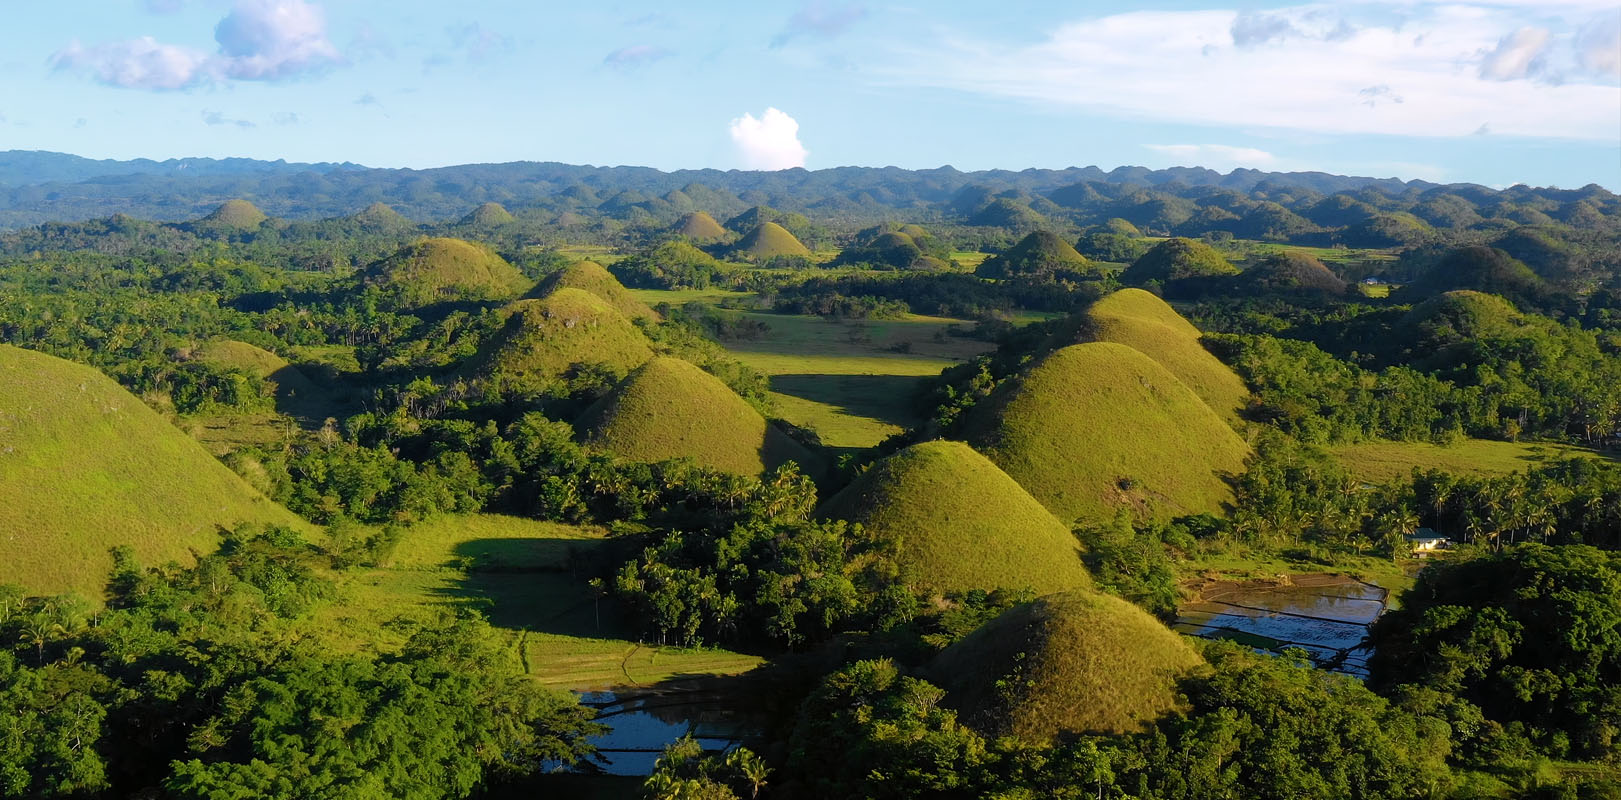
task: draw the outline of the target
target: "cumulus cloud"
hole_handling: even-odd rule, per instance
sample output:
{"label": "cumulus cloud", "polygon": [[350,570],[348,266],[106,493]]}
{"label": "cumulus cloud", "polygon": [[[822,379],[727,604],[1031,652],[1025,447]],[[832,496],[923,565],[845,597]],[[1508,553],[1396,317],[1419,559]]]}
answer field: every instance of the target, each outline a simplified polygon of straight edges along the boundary
{"label": "cumulus cloud", "polygon": [[1277,159],[1273,154],[1260,149],[1216,144],[1151,144],[1143,146],[1166,157],[1176,166],[1200,166],[1220,170],[1228,170],[1239,167],[1266,168],[1274,166]]}
{"label": "cumulus cloud", "polygon": [[605,57],[603,63],[608,66],[619,68],[630,68],[659,61],[672,55],[671,51],[661,47],[643,44],[624,47],[611,52]]}
{"label": "cumulus cloud", "polygon": [[866,7],[855,3],[840,5],[831,4],[822,0],[812,0],[797,11],[787,22],[784,28],[772,41],[773,48],[783,46],[794,39],[807,36],[825,38],[832,38],[842,34],[866,16]]}
{"label": "cumulus cloud", "polygon": [[1485,79],[1499,81],[1520,80],[1542,72],[1545,68],[1544,56],[1550,44],[1551,34],[1547,29],[1532,27],[1523,27],[1500,39],[1495,48],[1485,55],[1480,68],[1480,76]]}
{"label": "cumulus cloud", "polygon": [[809,153],[798,138],[799,124],[791,116],[775,108],[769,108],[758,118],[747,112],[741,117],[731,121],[729,131],[744,169],[772,171],[804,166]]}
{"label": "cumulus cloud", "polygon": [[320,7],[302,0],[237,0],[230,13],[214,28],[218,51],[211,54],[192,48],[161,43],[150,37],[85,46],[75,41],[53,55],[51,62],[57,69],[87,72],[102,83],[118,87],[163,90],[179,89],[214,80],[278,80],[323,69],[342,62],[342,55],[327,37],[325,16]]}
{"label": "cumulus cloud", "polygon": [[[1412,2],[1399,21],[1370,13],[1355,17],[1356,27],[1343,26],[1321,4],[1271,10],[1304,34],[1265,38],[1265,46],[1240,46],[1233,32],[1241,14],[1231,10],[1137,11],[1077,20],[1057,26],[1043,41],[1020,45],[990,40],[978,33],[949,33],[926,47],[901,48],[867,69],[886,85],[941,88],[1026,101],[1045,108],[1074,108],[1092,114],[1221,127],[1241,126],[1344,135],[1370,134],[1430,137],[1468,137],[1485,122],[1496,135],[1614,142],[1621,139],[1621,89],[1612,78],[1592,78],[1576,68],[1571,32],[1594,15],[1595,2],[1570,12],[1581,18],[1545,17],[1550,45],[1523,31],[1530,17],[1525,6]],[[1239,24],[1240,38],[1252,44],[1265,34]],[[1540,80],[1513,80],[1522,73]]]}

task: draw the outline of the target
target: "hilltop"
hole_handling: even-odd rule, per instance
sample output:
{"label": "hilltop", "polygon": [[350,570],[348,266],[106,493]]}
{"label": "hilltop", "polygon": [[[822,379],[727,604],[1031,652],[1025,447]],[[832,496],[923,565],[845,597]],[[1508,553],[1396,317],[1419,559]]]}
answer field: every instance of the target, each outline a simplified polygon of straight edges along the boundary
{"label": "hilltop", "polygon": [[529,286],[529,281],[515,268],[487,247],[458,239],[438,237],[422,239],[401,249],[393,255],[369,267],[361,277],[365,286],[379,290],[389,301],[400,307],[411,308],[445,301],[498,300],[515,297]]}
{"label": "hilltop", "polygon": [[1027,276],[1049,276],[1060,271],[1077,272],[1091,272],[1094,266],[1071,245],[1050,231],[1036,231],[1024,237],[1021,241],[1005,252],[987,260],[978,267],[976,274],[982,277],[1003,279]]}
{"label": "hilltop", "polygon": [[1255,293],[1314,293],[1335,296],[1343,295],[1347,288],[1347,283],[1315,257],[1295,250],[1271,255],[1245,270],[1239,282]]}
{"label": "hilltop", "polygon": [[589,448],[607,450],[634,461],[655,462],[685,457],[702,466],[738,474],[758,475],[789,461],[798,462],[803,472],[815,475],[821,460],[774,426],[719,379],[687,361],[672,357],[657,357],[637,369],[607,395],[587,409],[575,423],[582,440]]}
{"label": "hilltop", "polygon": [[31,351],[0,344],[0,548],[0,564],[5,564],[5,580],[42,594],[73,591],[98,600],[112,563],[109,548],[129,544],[142,564],[155,565],[171,560],[190,561],[192,552],[211,552],[219,541],[217,526],[233,527],[240,522],[271,523],[309,529],[305,523],[261,495],[199,445],[106,376],[91,368]]}
{"label": "hilltop", "polygon": [[575,288],[591,293],[611,306],[627,318],[655,321],[660,318],[655,311],[629,293],[626,289],[607,269],[593,261],[579,261],[547,277],[526,296],[534,298],[546,297],[561,288]]}
{"label": "hilltop", "polygon": [[1031,742],[1045,743],[1065,734],[1134,732],[1180,705],[1175,681],[1200,667],[1204,660],[1185,640],[1136,606],[1113,596],[1083,591],[1050,595],[1011,609],[939,653],[929,671],[947,689],[946,704],[957,709],[963,722],[989,735],[1012,735]]}
{"label": "hilltop", "polygon": [[670,228],[671,232],[698,242],[713,242],[724,238],[727,234],[726,229],[708,213],[703,211],[695,211],[684,215]]}
{"label": "hilltop", "polygon": [[509,224],[515,222],[516,218],[501,204],[494,202],[485,202],[460,219],[459,224],[472,226],[491,227]]}
{"label": "hilltop", "polygon": [[911,446],[878,462],[817,510],[821,517],[858,522],[880,535],[898,541],[901,563],[911,570],[915,582],[938,592],[1030,588],[1042,593],[1090,586],[1090,577],[1081,561],[1077,543],[1069,529],[992,462],[961,442],[933,441]]}
{"label": "hilltop", "polygon": [[199,361],[219,366],[244,370],[265,379],[275,390],[277,411],[298,417],[313,418],[324,413],[328,400],[324,391],[316,385],[301,371],[276,354],[248,343],[220,338],[203,344],[192,353],[192,357]]}
{"label": "hilltop", "polygon": [[1160,298],[1140,289],[1123,289],[1098,300],[1080,316],[1082,334],[1087,340],[1109,342],[1127,345],[1152,358],[1193,391],[1212,409],[1228,420],[1237,422],[1239,411],[1247,405],[1250,393],[1242,378],[1201,345],[1202,333]]}
{"label": "hilltop", "polygon": [[645,336],[625,317],[603,300],[581,289],[565,287],[541,299],[520,300],[503,311],[508,316],[501,330],[461,370],[485,391],[495,393],[540,391],[578,365],[597,365],[621,377],[654,357]]}
{"label": "hilltop", "polygon": [[207,225],[245,230],[256,228],[270,218],[251,202],[239,199],[233,199],[227,201],[207,215],[201,218],[198,222]]}
{"label": "hilltop", "polygon": [[767,221],[754,228],[734,245],[732,252],[757,261],[779,256],[809,256],[810,252],[794,235],[777,223]]}
{"label": "hilltop", "polygon": [[401,232],[415,227],[413,223],[387,204],[380,202],[374,202],[347,218],[351,221],[357,223],[363,230],[389,232]]}
{"label": "hilltop", "polygon": [[1120,280],[1125,284],[1139,285],[1152,281],[1163,283],[1191,278],[1236,275],[1240,271],[1217,251],[1205,243],[1191,239],[1178,237],[1165,240],[1146,252],[1120,274]]}
{"label": "hilltop", "polygon": [[1201,398],[1151,357],[1121,343],[1098,342],[1068,346],[1051,354],[1021,376],[1016,376],[971,410],[964,421],[964,436],[1062,520],[1109,520],[1122,508],[1148,518],[1222,511],[1233,496],[1224,476],[1241,473],[1249,448]]}

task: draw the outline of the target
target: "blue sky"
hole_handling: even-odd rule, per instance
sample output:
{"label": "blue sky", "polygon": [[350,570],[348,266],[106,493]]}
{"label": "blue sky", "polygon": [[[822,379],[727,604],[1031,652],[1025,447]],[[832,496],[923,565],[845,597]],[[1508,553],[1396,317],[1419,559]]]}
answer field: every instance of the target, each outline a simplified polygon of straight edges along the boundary
{"label": "blue sky", "polygon": [[869,166],[991,168],[1140,165],[1323,171],[1447,181],[1621,188],[1621,10],[1613,0],[1393,0],[1322,3],[1194,2],[936,2],[901,5],[856,2],[564,3],[524,0],[451,3],[410,0],[60,0],[9,4],[0,38],[0,149],[48,149],[102,158],[228,156],[416,167],[512,160],[730,168]]}

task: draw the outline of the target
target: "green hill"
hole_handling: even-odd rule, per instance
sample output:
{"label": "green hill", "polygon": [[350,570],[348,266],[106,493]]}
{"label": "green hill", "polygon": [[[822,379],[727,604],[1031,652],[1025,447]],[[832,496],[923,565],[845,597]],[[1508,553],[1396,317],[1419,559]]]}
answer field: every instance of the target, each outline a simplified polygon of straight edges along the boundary
{"label": "green hill", "polygon": [[1418,278],[1401,290],[1405,297],[1422,297],[1454,290],[1467,289],[1519,298],[1533,298],[1541,296],[1546,291],[1542,279],[1525,264],[1496,248],[1475,245],[1458,248],[1450,252]]}
{"label": "green hill", "polygon": [[501,330],[463,367],[463,376],[473,381],[483,391],[496,394],[543,391],[576,365],[598,365],[621,377],[654,357],[645,336],[624,316],[603,300],[581,289],[565,287],[544,298],[521,300],[506,308],[507,319]]}
{"label": "green hill", "polygon": [[424,238],[405,247],[393,255],[369,267],[361,276],[365,285],[379,290],[387,300],[399,307],[410,308],[448,301],[478,301],[508,299],[517,296],[530,284],[522,274],[489,248],[459,239],[447,238]]}
{"label": "green hill", "polygon": [[1200,667],[1204,659],[1180,636],[1126,600],[1082,590],[1045,596],[1029,604],[1014,607],[941,652],[930,666],[929,675],[947,689],[945,703],[959,711],[961,721],[989,735],[1011,735],[1030,742],[1045,743],[1065,734],[1134,732],[1180,705],[1175,681]]}
{"label": "green hill", "polygon": [[324,415],[329,403],[326,392],[316,385],[301,371],[276,354],[245,342],[222,339],[206,343],[196,349],[191,356],[197,360],[218,366],[245,370],[265,379],[275,389],[277,410],[292,416],[314,418]]}
{"label": "green hill", "polygon": [[0,344],[0,566],[0,582],[18,583],[31,592],[45,594],[73,591],[98,599],[112,564],[109,548],[129,544],[144,565],[190,560],[193,552],[211,552],[218,542],[217,527],[245,522],[282,524],[308,531],[310,526],[258,493],[196,443],[107,377],[90,367]]}
{"label": "green hill", "polygon": [[233,199],[227,201],[198,221],[215,226],[240,229],[251,229],[259,227],[269,217],[252,203],[242,199]]}
{"label": "green hill", "polygon": [[595,262],[586,260],[577,262],[547,277],[526,296],[534,298],[545,297],[562,288],[574,288],[589,292],[610,305],[627,318],[655,321],[660,317],[649,306],[634,297],[606,268]]}
{"label": "green hill", "polygon": [[778,256],[791,255],[807,256],[811,253],[794,235],[777,223],[768,221],[757,226],[736,243],[733,249],[734,254],[741,255],[753,260],[762,260]]}
{"label": "green hill", "polygon": [[1001,588],[1018,589],[1029,587],[1042,593],[1090,586],[1090,577],[1081,561],[1076,539],[1067,528],[1002,470],[967,445],[959,442],[934,441],[911,446],[878,462],[819,508],[820,516],[857,522],[898,541],[901,559],[922,586],[938,592]]}
{"label": "green hill", "polygon": [[1129,509],[1144,518],[1220,512],[1233,496],[1224,476],[1241,472],[1249,448],[1207,404],[1163,366],[1138,350],[1111,341],[1069,346],[1050,354],[1022,376],[1016,376],[971,410],[964,421],[964,436],[1062,520],[1109,520],[1121,509]]}
{"label": "green hill", "polygon": [[1185,238],[1170,238],[1156,245],[1120,274],[1120,280],[1125,284],[1140,285],[1151,281],[1168,282],[1190,278],[1235,275],[1239,271],[1211,246],[1198,241]]}
{"label": "green hill", "polygon": [[1333,296],[1344,295],[1347,283],[1320,261],[1311,255],[1297,251],[1287,251],[1270,255],[1243,272],[1239,283],[1256,293],[1323,294]]}
{"label": "green hill", "polygon": [[487,202],[482,204],[461,219],[459,224],[483,227],[494,227],[512,223],[517,220],[505,207],[498,203],[492,202]]}
{"label": "green hill", "polygon": [[1049,231],[1037,231],[1028,235],[1008,251],[984,261],[976,270],[976,274],[982,277],[1003,279],[1027,276],[1046,276],[1061,271],[1079,272],[1083,273],[1093,271],[1093,264],[1078,253],[1072,245]]}
{"label": "green hill", "polygon": [[712,242],[725,237],[727,233],[726,229],[709,214],[701,210],[684,214],[671,229],[671,232],[698,242]]}
{"label": "green hill", "polygon": [[1245,382],[1233,371],[1200,344],[1201,332],[1161,299],[1141,289],[1123,289],[1100,299],[1081,315],[1084,339],[1128,345],[1152,358],[1198,395],[1210,408],[1231,421],[1237,421],[1239,411],[1247,405],[1250,394]]}
{"label": "green hill", "polygon": [[409,230],[415,226],[411,221],[401,215],[390,206],[381,202],[375,202],[348,218],[353,222],[358,223],[362,229],[373,231],[394,232]]}
{"label": "green hill", "polygon": [[587,447],[610,451],[634,461],[657,462],[686,456],[703,466],[743,475],[758,475],[789,461],[797,461],[806,474],[817,474],[820,460],[777,428],[715,376],[680,358],[657,357],[637,369],[609,394],[587,409],[575,423]]}

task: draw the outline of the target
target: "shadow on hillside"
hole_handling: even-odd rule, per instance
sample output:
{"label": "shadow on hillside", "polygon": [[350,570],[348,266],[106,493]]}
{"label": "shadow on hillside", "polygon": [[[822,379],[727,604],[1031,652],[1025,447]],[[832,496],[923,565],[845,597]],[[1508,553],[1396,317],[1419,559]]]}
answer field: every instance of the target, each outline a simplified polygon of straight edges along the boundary
{"label": "shadow on hillside", "polygon": [[913,409],[915,394],[928,377],[879,375],[783,374],[770,377],[771,389],[776,392],[835,407],[849,415],[869,418],[901,427],[909,427],[918,421]]}
{"label": "shadow on hillside", "polygon": [[529,538],[525,539],[474,539],[456,545],[452,566],[463,570],[462,578],[439,592],[447,601],[480,609],[494,625],[513,629],[572,636],[601,637],[625,634],[625,617],[612,598],[598,596],[589,583],[591,577],[602,574],[616,547],[608,540]]}

